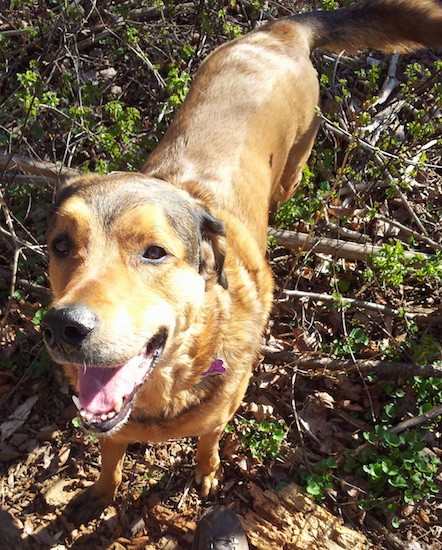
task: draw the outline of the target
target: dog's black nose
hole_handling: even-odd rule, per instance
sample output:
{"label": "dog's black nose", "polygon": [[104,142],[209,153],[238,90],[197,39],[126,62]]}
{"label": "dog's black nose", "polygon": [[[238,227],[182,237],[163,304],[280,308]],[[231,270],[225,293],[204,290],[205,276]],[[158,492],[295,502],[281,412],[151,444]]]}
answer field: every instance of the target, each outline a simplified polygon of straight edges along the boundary
{"label": "dog's black nose", "polygon": [[51,348],[58,347],[65,349],[65,345],[78,349],[85,338],[96,326],[96,318],[93,312],[85,306],[81,304],[76,304],[63,307],[57,307],[51,308],[43,318],[41,322],[41,328],[44,340],[47,346]]}

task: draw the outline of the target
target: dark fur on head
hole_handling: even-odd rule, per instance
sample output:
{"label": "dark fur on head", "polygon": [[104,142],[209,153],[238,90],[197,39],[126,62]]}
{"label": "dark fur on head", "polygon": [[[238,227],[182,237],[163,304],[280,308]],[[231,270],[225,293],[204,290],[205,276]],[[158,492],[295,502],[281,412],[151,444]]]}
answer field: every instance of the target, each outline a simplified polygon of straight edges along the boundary
{"label": "dark fur on head", "polygon": [[223,269],[226,253],[225,226],[223,222],[213,216],[202,208],[194,212],[194,216],[199,230],[200,246],[200,263],[199,270],[207,280],[211,278],[213,274],[216,274],[218,283],[225,289],[229,288],[226,276]]}

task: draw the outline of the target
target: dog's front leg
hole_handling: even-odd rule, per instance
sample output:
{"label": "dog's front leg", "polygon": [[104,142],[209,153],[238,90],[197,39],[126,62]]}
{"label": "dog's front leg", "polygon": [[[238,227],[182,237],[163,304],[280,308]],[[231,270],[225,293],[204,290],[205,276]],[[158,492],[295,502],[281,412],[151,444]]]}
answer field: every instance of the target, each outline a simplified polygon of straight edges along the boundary
{"label": "dog's front leg", "polygon": [[195,472],[195,481],[200,486],[200,495],[204,498],[210,495],[212,496],[216,493],[218,489],[220,470],[219,443],[220,438],[223,432],[224,426],[223,429],[215,431],[211,433],[200,436],[198,442],[197,447],[196,458],[197,464]]}
{"label": "dog's front leg", "polygon": [[96,483],[78,494],[69,504],[66,510],[66,515],[69,521],[77,525],[87,522],[92,519],[100,516],[103,511],[112,501],[121,482],[122,476],[122,469],[127,443],[123,443],[116,441],[111,437],[105,437],[100,440],[100,446],[102,461],[100,476]]}
{"label": "dog's front leg", "polygon": [[112,501],[118,488],[121,483],[122,477],[122,467],[127,447],[127,443],[116,442],[112,437],[105,437],[100,440],[100,446],[102,461],[100,476],[98,480],[93,487],[96,493],[109,502]]}

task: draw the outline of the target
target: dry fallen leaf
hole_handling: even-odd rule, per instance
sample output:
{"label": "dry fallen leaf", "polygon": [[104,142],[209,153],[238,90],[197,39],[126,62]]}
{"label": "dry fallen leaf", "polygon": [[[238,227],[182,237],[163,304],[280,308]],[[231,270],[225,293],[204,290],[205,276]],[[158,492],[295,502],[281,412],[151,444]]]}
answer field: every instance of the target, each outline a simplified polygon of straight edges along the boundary
{"label": "dry fallen leaf", "polygon": [[270,404],[262,404],[254,402],[249,403],[244,403],[244,410],[251,413],[255,419],[259,422],[274,417],[274,407]]}
{"label": "dry fallen leaf", "polygon": [[23,425],[25,421],[28,417],[33,407],[40,397],[37,395],[35,395],[30,397],[22,404],[10,415],[9,419],[2,423],[0,427],[0,441],[3,441],[11,436],[17,429]]}
{"label": "dry fallen leaf", "polygon": [[64,465],[67,461],[70,455],[70,452],[71,450],[69,446],[63,446],[60,451],[59,454],[59,461],[58,459],[59,465],[60,467]]}
{"label": "dry fallen leaf", "polygon": [[66,505],[80,489],[73,491],[71,490],[74,483],[72,479],[54,478],[54,481],[50,484],[48,488],[41,493],[46,503],[50,506],[59,507],[62,505]]}

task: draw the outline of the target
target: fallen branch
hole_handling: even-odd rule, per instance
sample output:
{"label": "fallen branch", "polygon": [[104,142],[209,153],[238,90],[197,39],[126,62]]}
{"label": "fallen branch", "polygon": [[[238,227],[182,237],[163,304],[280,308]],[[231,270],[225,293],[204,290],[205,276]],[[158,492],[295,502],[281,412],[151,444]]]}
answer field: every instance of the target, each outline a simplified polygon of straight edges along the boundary
{"label": "fallen branch", "polygon": [[404,550],[404,541],[402,540],[391,532],[382,524],[375,518],[370,514],[366,514],[365,518],[365,522],[370,529],[372,530],[379,542],[383,546],[387,541],[392,550]]}
{"label": "fallen branch", "polygon": [[361,359],[356,361],[326,357],[313,352],[308,354],[304,353],[298,353],[286,350],[280,350],[267,346],[261,346],[261,352],[266,362],[274,364],[278,364],[295,365],[302,369],[317,371],[322,370],[335,371],[348,371],[359,370],[364,371],[371,370],[376,371],[377,376],[384,377],[403,376],[407,377],[417,375],[415,376],[433,377],[442,378],[442,367],[434,365],[430,365],[424,366],[413,363],[405,363],[376,360],[365,360]]}
{"label": "fallen branch", "polygon": [[374,311],[383,315],[388,315],[396,317],[404,317],[413,318],[416,314],[409,312],[404,313],[390,307],[372,302],[350,298],[342,297],[338,303],[335,297],[327,294],[316,293],[304,291],[290,290],[283,290],[283,293],[288,296],[303,299],[309,299],[322,302],[335,304],[337,308],[344,307],[357,307],[363,309]]}
{"label": "fallen branch", "polygon": [[21,171],[25,173],[43,177],[54,178],[58,181],[74,175],[78,175],[78,171],[46,162],[36,160],[28,157],[24,157],[4,151],[0,151],[0,169],[6,172],[16,172]]}
{"label": "fallen branch", "polygon": [[43,185],[48,184],[54,187],[58,184],[59,179],[54,177],[42,176],[38,176],[31,174],[20,174],[17,172],[5,172],[0,175],[0,182],[8,184],[8,183],[31,184]]}
{"label": "fallen branch", "polygon": [[419,426],[433,419],[438,416],[442,415],[442,405],[438,405],[440,406],[435,407],[427,412],[412,418],[403,421],[398,424],[393,428],[389,430],[392,433],[398,434],[410,428],[414,427]]}
{"label": "fallen branch", "polygon": [[[356,243],[323,237],[316,237],[309,234],[285,230],[278,230],[273,228],[269,228],[268,234],[274,237],[278,245],[281,245],[294,252],[314,250],[313,252],[329,254],[339,258],[344,258],[350,260],[357,260],[368,261],[371,255],[379,253],[384,247],[372,245],[365,243]],[[408,251],[404,251],[404,255],[406,259],[411,259],[416,258],[416,254]],[[419,253],[419,256],[430,257],[429,255]],[[415,263],[421,263],[420,259]]]}

